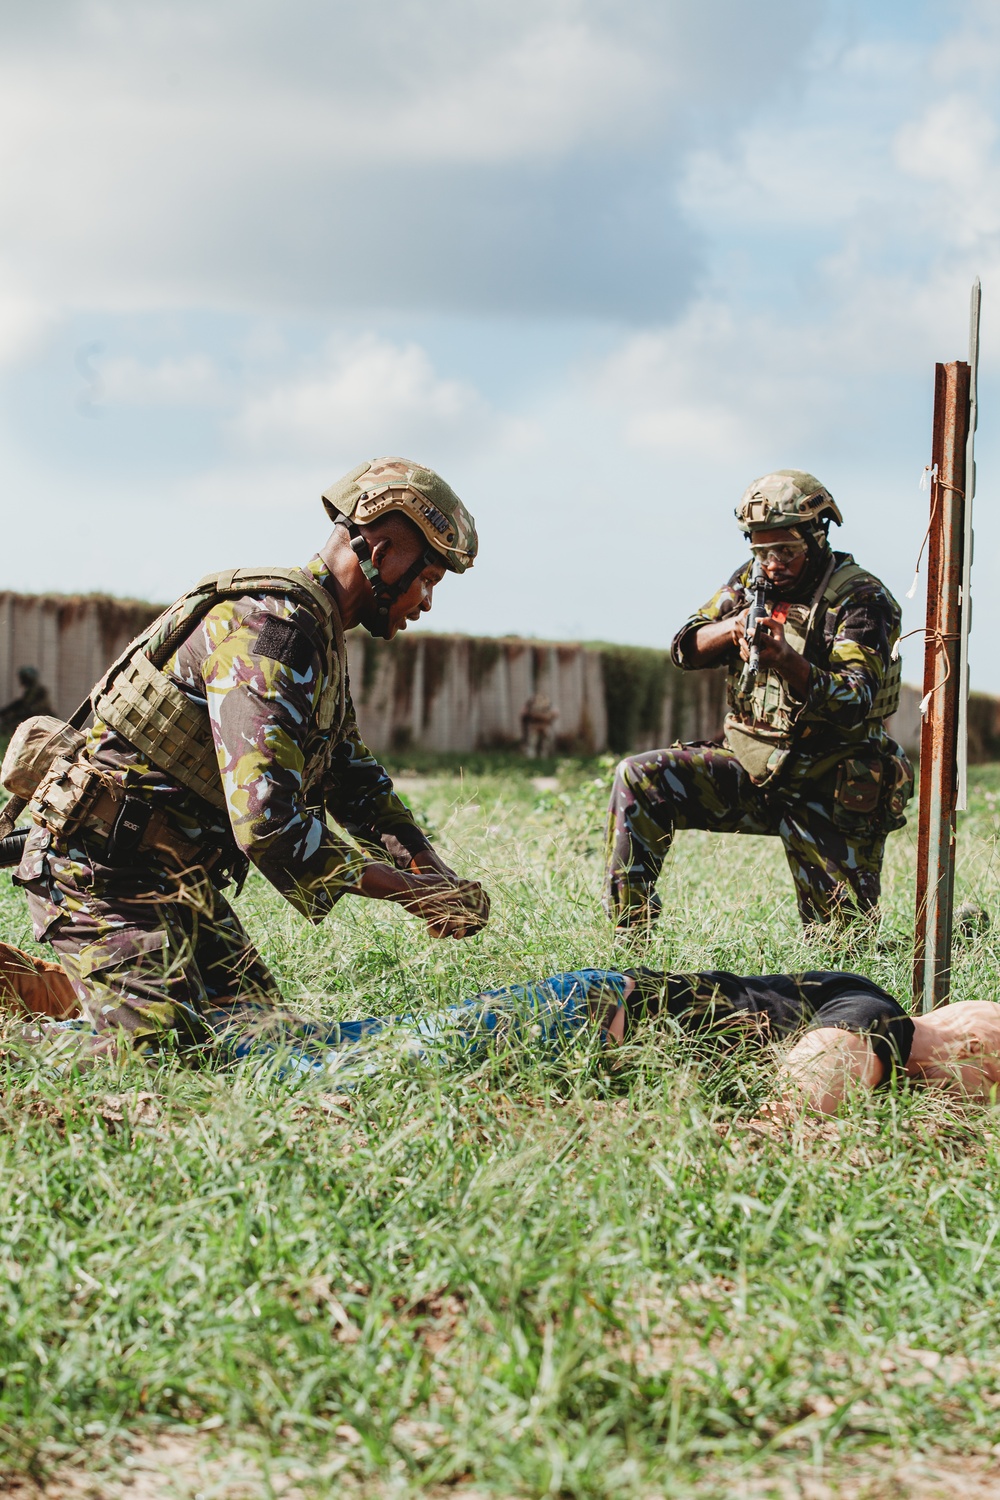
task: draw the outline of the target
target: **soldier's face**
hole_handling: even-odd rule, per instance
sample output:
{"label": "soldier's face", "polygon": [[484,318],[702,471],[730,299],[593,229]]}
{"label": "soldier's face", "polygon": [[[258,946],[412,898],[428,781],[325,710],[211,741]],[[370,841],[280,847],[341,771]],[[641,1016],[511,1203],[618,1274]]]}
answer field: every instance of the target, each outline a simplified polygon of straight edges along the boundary
{"label": "soldier's face", "polygon": [[[416,620],[432,607],[434,589],[446,572],[445,566],[432,563],[425,567],[402,596],[390,607],[388,630],[389,638],[406,628],[407,622]],[[411,538],[407,533],[400,537],[380,541],[373,550],[373,558],[385,583],[392,585],[402,579],[426,548],[426,542],[418,535]]]}
{"label": "soldier's face", "polygon": [[778,588],[791,586],[800,578],[807,565],[808,552],[803,541],[786,528],[754,532],[752,540],[752,550],[755,557],[761,560],[765,574],[772,585]]}
{"label": "soldier's face", "polygon": [[390,608],[390,638],[400,630],[406,630],[407,621],[417,621],[421,614],[430,610],[432,606],[434,589],[444,576],[446,568],[432,565],[424,569],[404,596]]}

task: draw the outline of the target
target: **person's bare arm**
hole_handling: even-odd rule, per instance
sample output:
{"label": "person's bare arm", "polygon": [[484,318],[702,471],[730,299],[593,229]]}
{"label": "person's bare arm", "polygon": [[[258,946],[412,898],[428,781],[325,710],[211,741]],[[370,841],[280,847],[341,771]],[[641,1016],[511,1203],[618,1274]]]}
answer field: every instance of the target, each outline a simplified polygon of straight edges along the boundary
{"label": "person's bare arm", "polygon": [[439,937],[460,937],[472,935],[484,926],[489,917],[489,900],[481,886],[471,881],[451,880],[436,873],[423,874],[402,870],[376,860],[366,865],[357,889],[359,894],[371,899],[397,902],[414,915],[425,921],[433,935]]}
{"label": "person's bare arm", "polygon": [[835,1115],[851,1091],[857,1087],[872,1089],[882,1081],[884,1069],[868,1037],[838,1028],[824,1027],[806,1032],[789,1050],[779,1070],[779,1104],[777,1112],[786,1116],[810,1111],[826,1115]]}
{"label": "person's bare arm", "polygon": [[926,1084],[969,1097],[992,1098],[1000,1089],[1000,1004],[992,1001],[958,1001],[941,1007],[925,1015],[915,1015],[913,1040],[906,1066],[907,1075]]}
{"label": "person's bare arm", "polygon": [[704,624],[685,638],[684,653],[686,664],[694,668],[708,667],[718,663],[731,653],[734,647],[738,649],[743,638],[746,610]]}

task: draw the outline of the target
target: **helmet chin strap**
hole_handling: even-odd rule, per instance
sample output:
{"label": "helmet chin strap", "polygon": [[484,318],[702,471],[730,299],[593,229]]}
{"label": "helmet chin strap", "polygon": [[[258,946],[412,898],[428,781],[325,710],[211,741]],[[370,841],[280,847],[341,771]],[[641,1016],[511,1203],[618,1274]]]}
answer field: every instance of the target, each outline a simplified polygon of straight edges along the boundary
{"label": "helmet chin strap", "polygon": [[825,560],[830,549],[829,536],[829,521],[824,525],[822,520],[810,526],[802,528],[809,552],[810,559],[814,563],[818,563],[820,559]]}
{"label": "helmet chin strap", "polygon": [[373,560],[369,544],[358,526],[349,517],[339,516],[335,524],[343,527],[349,534],[351,547],[372,590],[376,608],[376,621],[366,628],[373,637],[388,640],[390,633],[390,608],[408,592],[414,581],[428,565],[440,561],[440,557],[433,548],[428,545],[417,559],[395,584],[386,584]]}

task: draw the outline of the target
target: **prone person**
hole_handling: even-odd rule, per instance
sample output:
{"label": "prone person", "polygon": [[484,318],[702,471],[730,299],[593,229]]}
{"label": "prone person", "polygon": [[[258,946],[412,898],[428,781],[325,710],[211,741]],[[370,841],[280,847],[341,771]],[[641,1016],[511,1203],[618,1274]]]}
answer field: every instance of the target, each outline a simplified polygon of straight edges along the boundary
{"label": "prone person", "polygon": [[[318,924],[344,895],[397,902],[425,921],[436,936],[468,936],[488,920],[489,902],[480,884],[462,879],[442,861],[359,734],[348,682],[344,632],[358,626],[386,640],[428,611],[445,572],[463,573],[474,563],[478,545],[473,517],[436,472],[396,457],[361,464],[326,491],[322,500],[334,528],[319,552],[302,568],[240,568],[207,577],[164,611],[128,648],[91,695],[96,720],[86,737],[52,719],[31,719],[21,728],[4,762],[4,783],[14,794],[46,732],[65,749],[28,793],[34,825],[13,880],[26,891],[36,939],[52,945],[95,1032],[152,1050],[169,1035],[180,1045],[198,1045],[214,1035],[205,1015],[227,1005],[242,1016],[278,1014],[282,995],[223,892],[254,866],[298,912]],[[353,837],[351,844],[331,828],[327,816]]]}
{"label": "prone person", "polygon": [[[425,1062],[447,1062],[457,1055],[478,1058],[500,1041],[521,1047],[527,1055],[551,1056],[592,1039],[614,1050],[665,1016],[694,1038],[784,1044],[776,1079],[777,1102],[769,1111],[780,1118],[806,1111],[834,1115],[853,1091],[876,1089],[904,1076],[969,1098],[995,1098],[1000,1085],[1000,1004],[989,1001],[956,1002],[927,1014],[909,1016],[897,1000],[864,976],[834,971],[742,977],[725,971],[668,974],[640,967],[629,971],[584,969],[552,975],[533,984],[500,988],[428,1013],[329,1023],[310,1022],[284,1013],[243,1012],[226,1005],[208,1008],[202,1021],[224,1059],[272,1062],[285,1075],[313,1074],[345,1087],[379,1072],[398,1049]],[[0,944],[0,1003],[55,1020],[44,1022],[31,1038],[49,1043],[57,1057],[63,1037],[71,1045],[80,1028],[91,1029],[59,968]],[[106,1051],[114,1045],[105,1032]]]}

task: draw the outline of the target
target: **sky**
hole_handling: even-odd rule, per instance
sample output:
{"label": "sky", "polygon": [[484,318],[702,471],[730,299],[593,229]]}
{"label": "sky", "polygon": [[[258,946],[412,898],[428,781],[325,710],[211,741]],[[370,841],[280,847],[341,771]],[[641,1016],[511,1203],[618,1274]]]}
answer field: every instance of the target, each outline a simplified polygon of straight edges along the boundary
{"label": "sky", "polygon": [[[166,601],[215,567],[305,561],[326,538],[321,490],[364,458],[397,453],[439,469],[476,514],[482,550],[474,571],[439,586],[430,628],[662,645],[747,555],[732,512],[749,481],[777,467],[807,468],[834,493],[846,518],[836,542],[882,576],[904,605],[904,629],[922,624],[922,592],[906,600],[925,527],[934,363],[967,357],[970,283],[984,283],[971,685],[1000,693],[1000,444],[1000,7],[986,0],[550,0],[53,0],[40,7],[0,0],[0,482],[5,500],[0,589],[108,593]],[[919,636],[904,646],[905,676],[920,680]]]}

